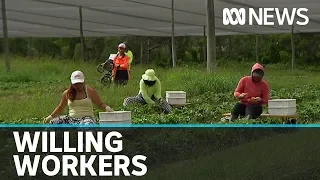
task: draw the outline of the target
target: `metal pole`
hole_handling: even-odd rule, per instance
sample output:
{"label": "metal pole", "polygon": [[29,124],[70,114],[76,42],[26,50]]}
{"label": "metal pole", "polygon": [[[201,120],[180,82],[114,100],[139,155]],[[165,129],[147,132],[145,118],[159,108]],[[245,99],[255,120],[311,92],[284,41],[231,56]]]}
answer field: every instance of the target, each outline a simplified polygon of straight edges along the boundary
{"label": "metal pole", "polygon": [[294,70],[295,66],[295,51],[294,36],[294,25],[292,25],[291,30],[291,40],[292,54],[292,70]]}
{"label": "metal pole", "polygon": [[140,48],[140,63],[142,66],[143,62],[143,37],[140,38],[140,44],[141,42],[140,46],[141,50]]}
{"label": "metal pole", "polygon": [[10,72],[10,62],[9,49],[8,32],[7,23],[6,10],[6,6],[5,4],[6,0],[1,0],[2,12],[2,19],[3,27],[4,43],[4,55],[6,67],[6,71],[9,72]]}
{"label": "metal pole", "polygon": [[81,56],[83,61],[85,61],[84,49],[84,45],[83,32],[83,28],[82,13],[82,8],[80,5],[79,9],[80,25],[80,32],[81,48]]}
{"label": "metal pole", "polygon": [[203,30],[204,30],[203,34],[204,32],[204,40],[203,49],[204,61],[207,61],[207,57],[205,56],[207,56],[207,52],[206,45],[207,44],[206,39],[206,27],[205,25]]}
{"label": "metal pole", "polygon": [[175,45],[174,41],[175,43],[174,35],[175,37],[174,28],[174,0],[170,1],[173,3],[171,3],[172,7],[172,41],[171,39],[172,45],[172,59],[173,67],[177,66],[176,65],[175,58]]}
{"label": "metal pole", "polygon": [[149,65],[150,61],[150,50],[151,52],[150,47],[150,37],[148,37],[147,42],[148,56],[148,62],[147,62]]}
{"label": "metal pole", "polygon": [[215,28],[215,24],[214,5],[214,0],[206,0],[207,4],[206,12],[207,16],[207,71],[210,72],[216,68],[216,47]]}
{"label": "metal pole", "polygon": [[228,45],[229,49],[228,47],[228,52],[231,56],[232,48],[232,41],[231,36],[228,36]]}
{"label": "metal pole", "polygon": [[28,56],[32,56],[32,41],[31,37],[28,37]]}
{"label": "metal pole", "polygon": [[256,36],[256,62],[259,62],[259,37],[257,33]]}

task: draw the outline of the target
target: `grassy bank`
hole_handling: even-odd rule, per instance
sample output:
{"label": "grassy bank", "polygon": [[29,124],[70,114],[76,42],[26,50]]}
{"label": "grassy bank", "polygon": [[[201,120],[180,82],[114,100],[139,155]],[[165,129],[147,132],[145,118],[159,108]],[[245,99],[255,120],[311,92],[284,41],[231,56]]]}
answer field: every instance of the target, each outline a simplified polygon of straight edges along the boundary
{"label": "grassy bank", "polygon": [[[238,179],[247,180],[255,179],[266,180],[275,179],[287,180],[310,179],[319,179],[319,166],[317,162],[319,161],[317,138],[318,134],[318,130],[304,129],[300,129],[298,132],[290,134],[280,134],[241,145],[229,148],[227,148],[208,156],[203,155],[202,157],[170,164],[163,165],[162,167],[148,171],[147,175],[138,179],[151,179],[155,180],[160,179],[190,180],[197,179],[219,179],[234,180]],[[134,180],[139,178],[130,178]]]}
{"label": "grassy bank", "polygon": [[[164,69],[151,66],[134,66],[132,70],[133,78],[131,82],[125,87],[118,87],[106,88],[99,81],[102,76],[96,69],[96,64],[41,59],[36,60],[19,58],[12,59],[12,72],[6,74],[3,59],[0,60],[0,122],[13,123],[41,123],[43,118],[51,113],[58,104],[62,93],[70,85],[69,78],[72,71],[79,69],[85,73],[88,85],[96,88],[104,101],[109,105],[116,110],[123,109],[122,104],[124,98],[130,96],[134,96],[139,92],[139,87],[138,83],[144,71],[148,68],[154,68],[163,85],[163,98],[166,90],[182,90],[187,92],[188,100],[192,104],[182,110],[175,110],[172,114],[168,115],[159,114],[155,109],[150,109],[143,107],[131,107],[134,123],[213,123],[218,122],[221,118],[221,114],[229,112],[236,101],[232,95],[238,81],[242,76],[250,73],[251,64],[232,64],[229,66],[220,67],[218,72],[209,74],[205,72],[205,68],[191,67],[187,67],[172,69]],[[320,81],[320,75],[316,72],[283,70],[288,67],[273,65],[266,66],[266,79],[269,83],[271,88],[271,98],[293,98],[297,99],[298,113],[301,115],[300,122],[307,123],[312,123],[317,122],[320,116],[318,93]],[[279,123],[279,119],[265,119],[262,123]],[[245,123],[259,123],[262,121],[258,120]]]}

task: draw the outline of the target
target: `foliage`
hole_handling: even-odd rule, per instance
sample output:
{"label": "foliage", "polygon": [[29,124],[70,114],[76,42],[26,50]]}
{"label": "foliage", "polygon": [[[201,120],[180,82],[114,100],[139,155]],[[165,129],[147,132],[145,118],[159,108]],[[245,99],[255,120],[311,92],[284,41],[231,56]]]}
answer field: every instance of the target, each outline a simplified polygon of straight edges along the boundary
{"label": "foliage", "polygon": [[[236,101],[233,97],[233,92],[240,78],[249,74],[251,66],[255,60],[255,36],[237,36],[217,37],[218,72],[209,74],[204,71],[205,66],[204,55],[204,37],[182,37],[176,38],[176,58],[179,68],[171,69],[171,56],[170,39],[159,37],[125,37],[85,38],[85,53],[87,62],[81,62],[81,47],[79,38],[46,38],[28,39],[16,38],[10,39],[10,50],[12,54],[12,72],[6,74],[3,59],[0,60],[0,123],[42,123],[43,118],[50,114],[58,104],[62,93],[69,85],[69,77],[72,71],[78,69],[84,71],[88,85],[97,89],[104,102],[116,110],[131,110],[133,123],[173,124],[182,123],[219,123],[223,113],[229,112]],[[266,80],[271,84],[271,98],[297,98],[297,111],[300,116],[298,123],[319,123],[320,113],[318,94],[320,79],[318,67],[312,65],[318,63],[320,58],[319,47],[319,35],[313,34],[299,34],[295,36],[297,62],[300,70],[289,71],[291,60],[290,34],[282,34],[278,35],[259,35],[260,41],[260,60],[266,67]],[[143,147],[135,141],[131,142],[128,154],[135,154],[139,151],[151,158],[154,165],[163,164],[163,155],[174,155],[171,161],[180,160],[186,157],[195,158],[198,153],[188,154],[187,144],[192,143],[201,150],[201,144],[210,143],[213,138],[215,142],[209,151],[218,150],[273,134],[271,131],[247,132],[239,130],[233,131],[191,134],[191,132],[159,133],[152,132],[143,137],[150,147]],[[180,109],[175,108],[172,114],[164,115],[158,107],[149,108],[139,105],[124,108],[122,104],[124,97],[135,96],[138,92],[138,83],[142,74],[147,68],[154,68],[163,85],[163,98],[166,90],[182,90],[187,92],[188,101],[192,104]],[[104,87],[99,81],[103,74],[99,74],[96,70],[96,66],[112,53],[117,52],[117,44],[128,39],[135,57],[134,63],[138,64],[141,57],[144,63],[138,66],[133,66],[132,71],[133,78],[126,87]],[[268,123],[282,123],[282,119],[272,118],[251,120],[241,119],[233,123],[255,124]],[[140,58],[140,46],[142,42],[144,50]],[[196,136],[203,136],[202,141],[198,142]],[[95,109],[97,117],[100,109]],[[153,154],[161,148],[161,153]],[[1,40],[0,47],[4,47]]]}
{"label": "foliage", "polygon": [[[227,64],[225,67],[221,65],[218,72],[209,74],[202,71],[203,67],[198,67],[194,66],[171,69],[165,69],[150,65],[146,66],[133,66],[132,72],[133,78],[126,87],[104,87],[100,82],[100,78],[104,75],[97,72],[95,63],[63,61],[54,61],[50,59],[26,59],[18,57],[12,61],[13,65],[12,72],[6,74],[3,60],[1,60],[0,77],[0,99],[3,103],[0,104],[0,121],[4,122],[27,123],[31,122],[36,123],[42,123],[42,118],[50,114],[58,104],[60,100],[61,94],[69,85],[69,77],[72,71],[79,69],[85,73],[88,85],[92,86],[97,89],[103,100],[109,105],[117,110],[125,109],[122,105],[124,98],[137,95],[139,88],[138,83],[142,75],[147,68],[154,68],[163,85],[162,94],[165,99],[165,91],[170,90],[179,90],[186,91],[188,100],[191,104],[181,109],[175,108],[173,113],[169,115],[162,114],[160,108],[148,108],[140,105],[127,107],[133,112],[133,123],[219,123],[223,113],[230,112],[233,106],[236,101],[233,97],[233,92],[240,78],[245,75],[249,74],[252,63],[239,65],[235,64]],[[301,70],[292,72],[285,69],[286,65],[268,65],[266,68],[266,80],[270,83],[271,91],[271,98],[293,98],[297,99],[297,111],[300,116],[299,123],[310,123],[317,122],[320,117],[318,94],[320,76],[315,72]],[[282,123],[282,119],[259,119],[254,121],[242,120],[235,123]],[[98,116],[99,109],[95,109],[96,115]],[[19,105],[17,111],[17,101]],[[263,109],[266,113],[267,108]]]}
{"label": "foliage", "polygon": [[[171,39],[167,37],[141,37],[131,36],[129,37],[87,37],[84,39],[85,47],[85,56],[88,61],[102,61],[109,56],[109,54],[117,52],[117,45],[124,41],[128,41],[135,58],[134,63],[141,63],[140,59],[143,59],[144,64],[156,64],[162,67],[171,67]],[[63,59],[73,59],[77,60],[81,59],[80,38],[10,38],[10,52],[15,55],[25,56],[30,55],[41,57],[45,56]],[[220,36],[216,38],[217,52],[217,59],[235,62],[250,62],[256,59],[255,54],[256,43],[255,39],[256,35],[237,35],[233,36]],[[291,63],[291,34],[273,34],[271,35],[258,35],[259,39],[259,61],[266,64],[282,63],[287,64]],[[195,64],[205,64],[204,50],[205,50],[205,37],[175,37],[175,58],[178,65]],[[309,33],[307,34],[294,34],[294,41],[296,48],[296,63],[300,65],[306,63],[311,64],[315,64],[319,63],[320,57],[319,45],[320,35]],[[0,44],[0,53],[3,53],[3,42],[1,39]],[[142,58],[141,55],[141,44],[143,47]]]}

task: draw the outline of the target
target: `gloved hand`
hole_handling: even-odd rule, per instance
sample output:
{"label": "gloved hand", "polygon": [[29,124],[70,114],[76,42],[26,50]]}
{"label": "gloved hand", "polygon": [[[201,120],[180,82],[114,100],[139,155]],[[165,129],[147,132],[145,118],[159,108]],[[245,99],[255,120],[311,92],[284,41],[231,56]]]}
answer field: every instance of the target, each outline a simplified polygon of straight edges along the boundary
{"label": "gloved hand", "polygon": [[166,101],[162,98],[160,98],[159,100],[159,104],[160,102],[161,104],[165,102]]}
{"label": "gloved hand", "polygon": [[154,101],[158,104],[161,104],[165,101],[161,98],[158,99]]}
{"label": "gloved hand", "polygon": [[50,115],[44,119],[43,123],[46,124],[50,123],[50,121],[54,118]]}
{"label": "gloved hand", "polygon": [[154,102],[152,103],[148,103],[148,107],[151,108],[155,106],[157,104]]}
{"label": "gloved hand", "polygon": [[107,111],[105,112],[114,112],[114,111],[111,107],[107,106],[106,106],[105,110]]}

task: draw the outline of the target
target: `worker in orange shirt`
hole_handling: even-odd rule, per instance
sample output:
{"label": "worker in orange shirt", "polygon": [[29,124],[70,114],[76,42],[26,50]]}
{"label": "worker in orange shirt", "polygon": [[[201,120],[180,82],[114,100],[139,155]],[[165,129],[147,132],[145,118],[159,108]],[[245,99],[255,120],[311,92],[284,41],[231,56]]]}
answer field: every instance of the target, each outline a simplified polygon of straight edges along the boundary
{"label": "worker in orange shirt", "polygon": [[117,55],[114,60],[113,79],[114,83],[117,85],[125,85],[127,84],[129,79],[130,79],[129,66],[129,58],[125,53],[126,49],[126,45],[123,43],[122,43],[118,45],[118,49],[119,53]]}

